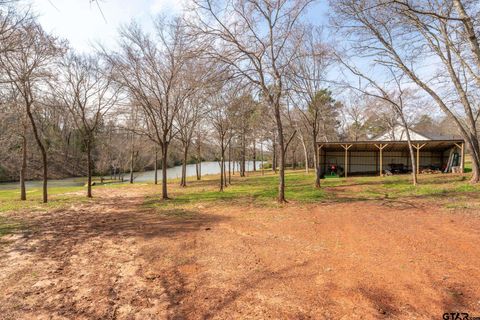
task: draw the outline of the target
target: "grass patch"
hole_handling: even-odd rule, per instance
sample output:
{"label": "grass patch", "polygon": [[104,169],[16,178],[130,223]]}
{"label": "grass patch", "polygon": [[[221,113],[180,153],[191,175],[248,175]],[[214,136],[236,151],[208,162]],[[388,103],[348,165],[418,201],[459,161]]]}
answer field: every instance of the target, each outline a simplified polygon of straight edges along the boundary
{"label": "grass patch", "polygon": [[[186,207],[212,203],[265,206],[277,206],[276,199],[278,191],[278,177],[270,173],[263,175],[257,173],[253,174],[251,173],[246,177],[242,178],[237,176],[233,177],[232,184],[225,188],[223,192],[219,192],[219,185],[218,176],[209,176],[198,182],[191,182],[187,188],[174,187],[170,189],[170,193],[173,199],[166,201],[162,201],[159,196],[152,196],[145,198],[144,207],[161,209],[182,206]],[[318,201],[325,199],[326,194],[324,190],[314,188],[314,174],[306,174],[303,172],[294,171],[286,173],[286,197],[288,201],[305,203]]]}
{"label": "grass patch", "polygon": [[83,189],[80,187],[60,187],[56,188],[49,188],[49,202],[45,204],[42,203],[42,188],[35,188],[27,189],[27,200],[23,201],[20,200],[20,190],[4,190],[0,191],[0,212],[21,210],[26,209],[37,210],[41,211],[53,208],[60,207],[73,200],[76,196],[68,193],[78,192]]}
{"label": "grass patch", "polygon": [[[403,175],[384,177],[362,177],[336,178],[332,177],[322,180],[320,189],[314,188],[315,172],[306,173],[302,170],[286,171],[286,198],[290,203],[301,204],[324,202],[345,202],[388,199],[414,198],[457,199],[462,196],[472,197],[476,195],[480,196],[480,185],[473,185],[468,182],[468,175],[437,174],[419,176],[419,186],[415,187],[411,184],[411,175]],[[279,207],[276,201],[278,190],[278,176],[270,171],[266,171],[264,176],[260,172],[252,173],[247,173],[247,177],[239,177],[238,174],[232,177],[232,184],[225,188],[224,192],[219,191],[219,175],[212,175],[203,177],[202,181],[194,181],[191,177],[186,188],[180,188],[178,179],[168,180],[169,196],[173,199],[166,201],[161,200],[160,186],[144,183],[130,183],[98,185],[93,187],[95,198],[95,190],[102,188],[146,188],[150,195],[146,196],[143,204],[144,208],[156,209],[159,213],[174,217],[191,217],[191,208],[212,204],[267,207]],[[46,211],[52,208],[61,208],[76,203],[88,201],[94,202],[96,198],[90,199],[85,198],[86,187],[55,187],[49,188],[49,203],[41,204],[41,188],[33,188],[28,190],[27,201],[19,201],[19,190],[8,190],[0,191],[0,212],[22,210],[39,210]]]}
{"label": "grass patch", "polygon": [[[375,200],[389,198],[393,199],[410,198],[428,198],[447,197],[473,193],[480,195],[480,186],[469,184],[467,175],[460,175],[441,174],[435,175],[419,175],[419,186],[412,186],[410,175],[403,175],[384,177],[370,177],[330,178],[322,180],[322,187],[318,189],[314,188],[315,173],[307,174],[303,171],[286,171],[286,197],[289,202],[302,204],[324,202],[345,202]],[[194,207],[202,204],[207,205],[212,203],[221,204],[232,204],[240,206],[252,205],[274,207],[278,206],[276,200],[278,189],[278,177],[269,171],[263,176],[259,173],[250,173],[245,179],[235,176],[231,185],[225,188],[224,192],[219,192],[218,176],[209,176],[200,181],[190,182],[187,188],[180,188],[176,184],[168,186],[172,200],[162,201],[159,195],[153,195],[146,198],[144,206],[150,208],[156,208],[160,212],[165,209]]]}
{"label": "grass patch", "polygon": [[395,199],[411,197],[435,197],[447,195],[455,195],[461,193],[476,193],[480,192],[480,186],[470,184],[467,180],[465,176],[461,175],[440,174],[438,175],[420,175],[418,178],[419,186],[413,186],[409,175],[394,176],[382,178],[378,177],[368,181],[361,182],[357,181],[356,182],[361,191],[357,193],[357,196],[363,196],[373,198],[391,198]]}
{"label": "grass patch", "polygon": [[[76,203],[89,201],[90,199],[86,198],[86,192],[87,188],[83,186],[70,186],[66,187],[54,187],[48,188],[48,192],[49,200],[47,204],[42,203],[42,188],[27,188],[27,200],[23,201],[20,200],[20,189],[4,190],[0,190],[0,212],[25,210],[38,211],[45,211],[52,209],[62,208],[70,205]],[[107,184],[101,185],[93,186],[93,195],[95,198],[95,190],[99,190],[96,188],[113,188],[126,187],[126,184]]]}

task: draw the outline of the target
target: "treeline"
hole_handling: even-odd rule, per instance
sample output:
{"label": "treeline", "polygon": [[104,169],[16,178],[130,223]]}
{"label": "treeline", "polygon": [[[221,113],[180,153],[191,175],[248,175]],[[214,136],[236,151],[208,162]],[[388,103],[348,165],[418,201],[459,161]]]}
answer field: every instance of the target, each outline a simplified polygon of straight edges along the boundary
{"label": "treeline", "polygon": [[[48,178],[84,175],[88,177],[88,196],[92,197],[91,180],[94,174],[109,175],[153,168],[162,168],[162,197],[167,200],[166,167],[180,162],[184,167],[180,185],[187,186],[185,165],[192,162],[199,163],[205,159],[218,160],[222,170],[220,191],[231,183],[231,160],[239,163],[239,175],[245,175],[247,160],[262,161],[270,159],[272,170],[279,171],[280,178],[279,201],[284,201],[284,169],[287,164],[315,166],[315,142],[319,139],[337,139],[338,116],[342,105],[334,101],[331,91],[323,89],[320,79],[314,79],[315,86],[303,91],[302,83],[310,70],[318,75],[325,73],[331,58],[328,48],[320,42],[319,30],[296,21],[305,9],[301,2],[282,7],[268,9],[271,36],[259,36],[256,44],[264,47],[263,52],[245,50],[239,42],[248,41],[238,29],[225,44],[218,44],[215,26],[221,22],[204,23],[203,19],[157,18],[154,22],[154,32],[148,33],[134,22],[119,29],[117,51],[97,46],[91,55],[78,54],[62,39],[45,32],[33,16],[17,11],[14,2],[2,3],[1,12],[2,21],[0,63],[2,89],[1,154],[1,175],[4,180],[20,179],[21,199],[26,199],[25,180],[42,177],[44,181],[44,203],[48,200]],[[214,16],[214,12],[199,4],[197,13]],[[309,58],[314,70],[304,69],[304,58]],[[302,42],[299,27],[307,31],[308,41]],[[303,162],[296,152],[300,144]],[[265,32],[258,26],[250,32]],[[290,156],[286,153],[289,145],[293,151]],[[300,43],[297,54],[291,50]],[[247,2],[240,5],[251,10]]]}
{"label": "treeline", "polygon": [[[320,187],[317,142],[366,139],[401,124],[406,130],[422,124],[433,129],[433,123],[441,121],[435,115],[442,111],[448,121],[437,129],[454,128],[466,141],[473,159],[473,182],[479,181],[480,152],[476,127],[479,113],[477,100],[480,56],[476,56],[478,26],[470,23],[478,11],[478,5],[459,1],[434,3],[420,1],[414,7],[407,1],[395,1],[391,4],[374,1],[361,2],[337,1],[331,3],[332,32],[350,41],[336,41],[334,45],[324,40],[324,30],[308,23],[303,16],[313,3],[309,0],[255,1],[229,1],[197,0],[185,16],[153,19],[153,30],[146,31],[140,24],[133,22],[120,28],[116,48],[94,47],[91,54],[78,54],[62,39],[45,32],[33,16],[17,9],[14,1],[0,2],[1,150],[0,175],[9,179],[18,176],[21,187],[21,199],[26,199],[24,180],[40,176],[44,179],[43,201],[48,201],[48,178],[85,174],[88,178],[88,196],[92,197],[91,182],[93,174],[125,173],[148,168],[161,168],[162,198],[168,199],[166,167],[180,162],[183,166],[181,185],[187,187],[185,164],[195,162],[201,179],[199,163],[204,159],[217,159],[221,169],[219,188],[223,191],[231,182],[230,160],[240,162],[240,175],[244,175],[246,160],[268,160],[279,176],[278,201],[285,202],[285,170],[286,166],[312,168],[317,172],[314,186]],[[423,79],[417,71],[423,61],[421,54],[437,56],[435,67],[446,72],[429,72],[430,79]],[[439,28],[431,30],[430,20]],[[468,39],[469,47],[460,40]],[[380,17],[394,17],[387,21]]]}

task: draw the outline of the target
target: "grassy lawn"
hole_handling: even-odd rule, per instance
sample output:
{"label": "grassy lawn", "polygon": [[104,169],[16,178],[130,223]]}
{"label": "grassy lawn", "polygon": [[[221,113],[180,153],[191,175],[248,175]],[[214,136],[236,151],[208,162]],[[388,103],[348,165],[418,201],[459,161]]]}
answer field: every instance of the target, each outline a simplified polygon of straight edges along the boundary
{"label": "grassy lawn", "polygon": [[[19,200],[20,196],[20,189],[4,190],[0,190],[0,213],[2,212],[22,210],[32,210],[45,211],[50,209],[61,208],[77,202],[87,201],[86,196],[86,187],[82,186],[70,186],[66,187],[48,187],[49,202],[46,204],[42,204],[42,189],[38,187],[36,188],[27,188],[27,200],[23,201]],[[111,183],[106,183],[102,185],[97,185],[93,187],[93,190],[100,188],[115,188],[128,186],[127,184]]]}
{"label": "grassy lawn", "polygon": [[[41,188],[32,188],[28,190],[27,201],[19,201],[19,190],[12,190],[0,191],[0,218],[2,212],[45,211],[67,207],[74,204],[89,202],[95,202],[95,191],[106,188],[125,188],[127,194],[129,188],[146,188],[146,194],[143,207],[156,209],[163,214],[174,216],[184,216],[188,208],[215,203],[221,205],[233,204],[239,206],[277,207],[276,198],[278,187],[278,177],[270,171],[266,171],[264,176],[260,172],[248,173],[247,177],[242,178],[237,175],[232,177],[232,184],[225,188],[225,192],[219,192],[219,180],[218,175],[205,176],[202,181],[194,181],[191,177],[187,188],[180,188],[178,179],[169,180],[169,195],[172,199],[168,201],[160,201],[160,185],[156,186],[152,184],[139,183],[131,185],[127,183],[97,185],[93,187],[94,199],[87,199],[85,195],[86,187],[57,187],[49,188],[49,203],[41,204]],[[444,207],[451,208],[476,208],[477,204],[472,204],[471,199],[480,197],[480,186],[469,184],[469,175],[452,175],[448,174],[424,175],[419,175],[419,186],[415,187],[410,182],[410,175],[402,175],[386,177],[364,177],[332,178],[322,179],[322,186],[319,190],[314,188],[314,172],[307,174],[302,170],[286,171],[286,197],[290,205],[298,205],[323,202],[327,203],[377,200],[382,199],[405,199],[409,198],[442,199],[451,199]],[[4,219],[0,221],[0,235],[7,233],[14,228],[10,222]]]}
{"label": "grassy lawn", "polygon": [[32,210],[44,211],[49,209],[62,207],[66,205],[80,201],[83,197],[77,192],[80,192],[85,188],[81,187],[57,187],[48,189],[49,197],[49,201],[46,205],[42,203],[42,188],[33,188],[27,189],[27,201],[19,201],[20,194],[20,190],[4,190],[0,191],[0,212],[23,210],[25,209]]}
{"label": "grassy lawn", "polygon": [[[480,194],[480,186],[470,185],[468,175],[420,175],[419,180],[419,186],[415,187],[411,184],[410,175],[404,175],[385,177],[368,177],[330,178],[322,180],[322,189],[314,189],[314,173],[307,174],[303,171],[286,171],[286,199],[293,205],[323,202],[336,202],[359,201],[385,199],[420,198],[432,198],[442,196],[459,197],[472,194]],[[161,209],[185,208],[209,203],[264,206],[277,207],[276,199],[278,184],[277,176],[269,172],[263,176],[259,173],[250,173],[245,179],[235,176],[232,182],[223,193],[219,192],[218,177],[214,176],[205,177],[202,181],[191,182],[187,188],[179,188],[175,182],[170,189],[171,201],[161,201],[159,195],[153,195],[146,197],[145,206]]]}
{"label": "grassy lawn", "polygon": [[[232,176],[232,184],[225,188],[223,192],[219,192],[219,180],[218,176],[205,176],[202,181],[194,181],[190,182],[187,188],[180,188],[175,181],[170,191],[171,200],[167,201],[160,201],[160,195],[153,195],[145,199],[145,206],[162,208],[171,207],[187,207],[210,203],[214,202],[224,204],[254,205],[265,206],[278,206],[275,200],[278,190],[278,180],[277,176],[269,172],[263,176],[259,172],[255,173],[248,173],[246,177],[242,178],[237,175]],[[286,176],[286,196],[289,201],[297,203],[307,203],[316,202],[326,199],[326,190],[314,188],[314,174],[306,174],[302,171],[287,171]]]}

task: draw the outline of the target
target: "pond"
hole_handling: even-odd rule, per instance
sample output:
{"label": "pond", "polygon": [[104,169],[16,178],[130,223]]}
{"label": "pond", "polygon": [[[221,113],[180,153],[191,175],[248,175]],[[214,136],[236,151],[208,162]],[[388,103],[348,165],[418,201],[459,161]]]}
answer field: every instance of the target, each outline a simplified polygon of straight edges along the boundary
{"label": "pond", "polygon": [[[54,179],[48,181],[49,187],[60,187],[83,186],[86,182],[86,177],[75,177],[77,178]],[[201,163],[201,171],[202,175],[216,174],[220,174],[220,167],[219,162],[213,161],[207,161]],[[154,182],[154,170],[149,171],[139,172],[134,172],[134,182]],[[177,166],[167,169],[167,175],[168,179],[175,179],[181,177],[181,166]],[[0,190],[10,190],[19,188],[19,182],[10,182],[8,183],[0,183]],[[40,180],[26,181],[26,188],[33,188],[42,187],[42,181]],[[195,164],[187,165],[187,177],[191,177],[196,176],[196,171]],[[253,171],[253,161],[246,161],[246,171]],[[129,178],[129,173],[125,173],[124,178],[126,182]],[[257,161],[256,165],[257,171],[260,167],[261,161]],[[158,170],[158,179],[161,180],[161,170]],[[238,171],[238,161],[235,165],[235,171]],[[228,161],[227,163],[227,169],[228,167]],[[232,161],[232,167],[234,164]],[[110,178],[107,175],[106,178]]]}

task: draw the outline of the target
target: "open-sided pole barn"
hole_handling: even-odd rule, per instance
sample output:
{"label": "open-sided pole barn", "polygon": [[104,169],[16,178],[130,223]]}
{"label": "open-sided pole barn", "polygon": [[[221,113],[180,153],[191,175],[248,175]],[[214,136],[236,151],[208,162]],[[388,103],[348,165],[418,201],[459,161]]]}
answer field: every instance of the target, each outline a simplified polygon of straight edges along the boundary
{"label": "open-sided pole barn", "polygon": [[[319,165],[322,176],[338,174],[346,177],[356,175],[382,175],[386,173],[394,174],[411,172],[412,168],[411,160],[407,141],[377,141],[328,142],[318,143],[319,153]],[[437,172],[464,172],[465,145],[463,140],[417,140],[412,142],[414,149],[418,173]]]}

